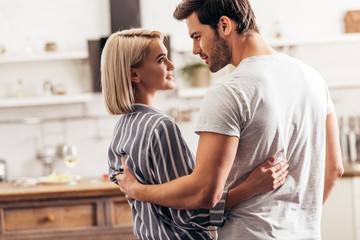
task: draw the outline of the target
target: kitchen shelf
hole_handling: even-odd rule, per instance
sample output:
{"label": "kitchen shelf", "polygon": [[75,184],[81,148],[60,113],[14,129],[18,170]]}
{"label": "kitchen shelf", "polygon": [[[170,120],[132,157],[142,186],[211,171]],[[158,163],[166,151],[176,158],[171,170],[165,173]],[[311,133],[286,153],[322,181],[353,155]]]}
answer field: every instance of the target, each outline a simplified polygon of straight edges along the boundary
{"label": "kitchen shelf", "polygon": [[[204,97],[206,92],[208,88],[204,87],[206,88],[187,88],[179,90],[178,91],[178,96],[181,98],[200,98]],[[329,82],[327,83],[328,87],[330,90],[343,89],[347,89],[360,88],[360,78],[359,81],[338,82]]]}
{"label": "kitchen shelf", "polygon": [[[323,45],[356,43],[360,44],[360,33],[349,33],[347,34],[343,34],[338,36],[317,38],[309,39],[285,39],[287,38],[267,40],[272,47],[283,48],[291,48],[301,46]],[[342,82],[334,81],[327,81],[328,89],[343,89],[360,88],[360,79],[358,80],[353,78],[349,81],[340,81]],[[204,96],[207,90],[206,86],[205,88],[185,88],[178,90],[178,96],[181,98],[200,98]]]}
{"label": "kitchen shelf", "polygon": [[360,78],[358,82],[331,82],[327,83],[328,87],[331,91],[332,88],[333,90],[338,89],[349,89],[360,88]]}
{"label": "kitchen shelf", "polygon": [[285,39],[287,38],[279,39],[273,39],[268,41],[271,46],[274,47],[292,47],[296,46],[315,45],[322,45],[335,44],[356,43],[360,43],[360,34],[358,33],[351,33],[347,34],[343,34],[339,36],[330,37],[326,37],[310,39]]}
{"label": "kitchen shelf", "polygon": [[88,57],[88,52],[86,51],[68,51],[66,52],[46,52],[34,54],[8,54],[0,55],[0,63],[15,63],[26,62],[45,61],[66,60],[76,60],[87,59]]}
{"label": "kitchen shelf", "polygon": [[84,103],[89,102],[92,98],[93,95],[90,93],[85,93],[81,94],[68,94],[64,95],[42,96],[37,97],[15,98],[6,98],[0,99],[0,108],[24,107],[35,106],[56,105],[65,104]]}

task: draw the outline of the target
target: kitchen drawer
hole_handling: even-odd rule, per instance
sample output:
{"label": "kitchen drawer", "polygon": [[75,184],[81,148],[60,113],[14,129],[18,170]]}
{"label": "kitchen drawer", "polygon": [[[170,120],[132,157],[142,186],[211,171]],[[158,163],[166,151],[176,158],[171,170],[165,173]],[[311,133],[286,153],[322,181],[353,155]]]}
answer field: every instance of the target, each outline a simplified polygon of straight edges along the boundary
{"label": "kitchen drawer", "polygon": [[5,231],[26,230],[35,229],[50,229],[87,227],[96,225],[96,204],[89,203],[85,204],[60,206],[37,207],[25,208],[4,208],[4,220],[3,225]]}
{"label": "kitchen drawer", "polygon": [[115,239],[124,240],[136,239],[132,230],[131,210],[124,196],[115,184],[107,180],[96,182],[90,184],[88,181],[80,182],[76,185],[66,186],[68,185],[42,185],[31,188],[17,188],[8,183],[0,183],[0,240],[111,240]]}
{"label": "kitchen drawer", "polygon": [[114,201],[112,205],[113,211],[112,209],[113,217],[113,222],[115,226],[119,226],[130,227],[132,226],[132,220],[131,209],[128,203],[128,202],[121,201],[123,202]]}

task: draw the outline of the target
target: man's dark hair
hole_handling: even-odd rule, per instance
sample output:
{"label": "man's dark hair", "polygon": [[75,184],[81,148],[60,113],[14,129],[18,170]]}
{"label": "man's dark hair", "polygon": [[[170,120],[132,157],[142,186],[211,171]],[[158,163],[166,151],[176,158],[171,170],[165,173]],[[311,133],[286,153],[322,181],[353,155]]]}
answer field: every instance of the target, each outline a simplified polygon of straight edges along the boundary
{"label": "man's dark hair", "polygon": [[221,16],[226,16],[235,21],[237,25],[236,29],[237,33],[242,34],[252,30],[259,32],[258,28],[255,21],[255,16],[248,0],[183,0],[176,8],[173,15],[175,19],[179,20],[183,20],[187,18],[195,11],[201,24],[208,24],[209,26],[217,32],[217,25],[219,21]]}

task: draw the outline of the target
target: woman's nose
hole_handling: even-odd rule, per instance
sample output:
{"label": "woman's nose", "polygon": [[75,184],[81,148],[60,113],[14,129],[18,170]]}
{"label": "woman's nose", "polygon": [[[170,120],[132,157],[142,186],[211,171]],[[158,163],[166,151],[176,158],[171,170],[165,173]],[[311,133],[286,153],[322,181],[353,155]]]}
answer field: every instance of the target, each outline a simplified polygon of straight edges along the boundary
{"label": "woman's nose", "polygon": [[168,70],[174,70],[175,68],[175,67],[171,61],[169,61],[168,64]]}

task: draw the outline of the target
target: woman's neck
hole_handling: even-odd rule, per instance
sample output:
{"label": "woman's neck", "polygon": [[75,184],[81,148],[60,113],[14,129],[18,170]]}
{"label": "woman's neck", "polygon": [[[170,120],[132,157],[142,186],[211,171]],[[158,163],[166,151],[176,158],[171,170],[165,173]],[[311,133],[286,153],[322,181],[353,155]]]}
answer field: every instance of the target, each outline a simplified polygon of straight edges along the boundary
{"label": "woman's neck", "polygon": [[146,104],[144,105],[154,106],[156,101],[156,92],[151,93],[138,91],[135,91],[135,103]]}

